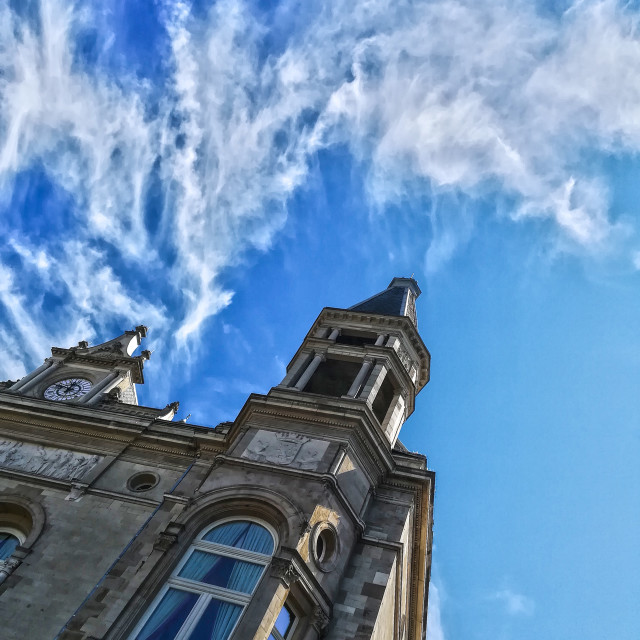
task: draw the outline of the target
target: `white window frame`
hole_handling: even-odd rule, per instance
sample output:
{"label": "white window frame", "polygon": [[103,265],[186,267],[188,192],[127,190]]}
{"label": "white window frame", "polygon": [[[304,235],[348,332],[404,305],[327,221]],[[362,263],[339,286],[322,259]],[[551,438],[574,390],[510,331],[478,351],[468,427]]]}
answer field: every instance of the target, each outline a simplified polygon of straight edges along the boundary
{"label": "white window frame", "polygon": [[[278,538],[274,529],[267,523],[255,518],[239,516],[224,518],[216,521],[201,531],[183,555],[162,588],[149,606],[129,637],[129,640],[135,640],[170,588],[197,594],[199,597],[175,636],[173,640],[186,640],[194,630],[212,598],[244,607],[228,637],[233,634],[256,590],[277,548]],[[225,588],[216,586],[177,576],[196,549],[198,550],[253,563],[263,565],[263,570],[252,592],[248,594]],[[213,529],[228,522],[250,522],[261,526],[269,532],[273,540],[273,553],[269,555],[253,552],[203,540],[204,536]]]}

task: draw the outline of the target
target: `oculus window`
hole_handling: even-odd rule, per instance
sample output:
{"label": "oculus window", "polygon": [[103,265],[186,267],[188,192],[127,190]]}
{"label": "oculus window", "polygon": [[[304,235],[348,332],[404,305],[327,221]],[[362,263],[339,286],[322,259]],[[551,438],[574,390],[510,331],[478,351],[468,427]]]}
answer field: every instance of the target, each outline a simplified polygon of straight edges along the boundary
{"label": "oculus window", "polygon": [[129,640],[228,640],[241,614],[248,603],[274,551],[274,539],[271,533],[262,525],[252,521],[236,520],[216,524],[201,533],[184,556],[132,635]]}

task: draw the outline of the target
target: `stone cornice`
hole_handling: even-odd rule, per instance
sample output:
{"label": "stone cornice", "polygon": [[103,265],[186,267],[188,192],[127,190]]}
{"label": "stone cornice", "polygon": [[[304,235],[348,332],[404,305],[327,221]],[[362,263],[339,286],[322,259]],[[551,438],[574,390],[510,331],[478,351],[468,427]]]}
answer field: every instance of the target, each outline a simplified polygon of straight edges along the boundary
{"label": "stone cornice", "polygon": [[144,356],[136,356],[132,357],[124,355],[117,355],[110,352],[108,359],[91,354],[79,354],[73,349],[65,349],[57,347],[52,347],[52,356],[58,358],[63,358],[64,365],[74,365],[79,366],[88,365],[105,370],[110,370],[114,368],[120,368],[125,369],[130,372],[133,382],[137,384],[144,384],[143,369]]}
{"label": "stone cornice", "polygon": [[388,473],[394,469],[395,465],[390,446],[378,422],[368,405],[363,400],[347,398],[328,398],[302,392],[295,392],[285,389],[273,388],[267,396],[251,394],[239,414],[230,433],[231,442],[235,441],[238,433],[244,425],[250,422],[252,416],[260,414],[311,425],[323,425],[351,431],[356,436],[358,444],[368,455],[368,462],[374,466],[371,470],[377,477],[375,484]]}
{"label": "stone cornice", "polygon": [[[58,446],[72,446],[76,449],[108,451],[113,454],[128,446],[139,449],[180,456],[193,456],[193,450],[200,448],[213,455],[226,448],[226,438],[210,429],[166,421],[132,418],[101,409],[72,405],[62,405],[30,398],[0,394],[0,433],[6,433],[8,437],[31,440],[47,441]],[[112,443],[109,447],[102,447],[100,441]],[[60,441],[60,434],[66,434],[65,442]],[[53,440],[46,432],[58,434]],[[116,443],[121,446],[113,448]]]}
{"label": "stone cornice", "polygon": [[340,487],[335,476],[329,473],[321,473],[313,471],[298,469],[293,469],[283,466],[279,466],[268,463],[253,461],[243,458],[238,458],[222,454],[216,457],[217,465],[227,464],[263,470],[267,470],[272,473],[279,473],[296,477],[305,476],[320,482],[331,489],[344,509],[362,535],[365,529],[365,523],[356,512]]}
{"label": "stone cornice", "polygon": [[420,362],[420,375],[418,383],[418,390],[429,382],[429,369],[431,356],[416,327],[407,316],[390,316],[379,314],[372,314],[327,307],[321,311],[307,336],[313,336],[319,325],[333,319],[342,321],[353,322],[361,326],[365,324],[374,329],[378,329],[382,332],[389,329],[397,329],[401,330],[414,350]]}
{"label": "stone cornice", "polygon": [[0,476],[16,479],[18,478],[40,486],[58,489],[64,492],[71,492],[74,487],[78,485],[83,486],[83,494],[92,495],[109,498],[153,508],[157,506],[160,501],[143,498],[142,497],[114,491],[99,489],[85,485],[77,480],[55,478],[22,471],[12,468],[11,469],[0,467]]}

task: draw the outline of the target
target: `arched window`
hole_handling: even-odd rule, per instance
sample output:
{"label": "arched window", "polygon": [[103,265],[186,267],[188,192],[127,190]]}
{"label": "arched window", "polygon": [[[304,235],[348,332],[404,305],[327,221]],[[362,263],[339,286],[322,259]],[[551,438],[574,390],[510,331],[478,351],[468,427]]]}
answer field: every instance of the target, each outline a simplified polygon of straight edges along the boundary
{"label": "arched window", "polygon": [[0,527],[0,560],[5,560],[12,555],[15,549],[21,542],[17,535],[14,534],[17,532],[5,530],[3,527]]}
{"label": "arched window", "polygon": [[274,537],[264,526],[252,521],[241,520],[219,522],[205,530],[199,535],[180,562],[131,637],[132,640],[227,640],[256,587],[274,551]]}
{"label": "arched window", "polygon": [[13,501],[8,501],[2,500],[0,503],[0,560],[6,560],[11,556],[18,545],[24,545],[33,528],[33,519],[32,515],[26,507]]}

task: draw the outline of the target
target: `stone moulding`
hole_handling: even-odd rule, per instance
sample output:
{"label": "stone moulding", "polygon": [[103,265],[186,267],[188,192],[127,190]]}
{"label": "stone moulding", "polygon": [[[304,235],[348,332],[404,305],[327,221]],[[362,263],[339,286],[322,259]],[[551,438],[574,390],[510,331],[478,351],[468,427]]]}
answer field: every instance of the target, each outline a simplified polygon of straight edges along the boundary
{"label": "stone moulding", "polygon": [[[286,467],[278,467],[279,472],[296,477],[303,475],[316,479],[332,491],[358,530],[363,533],[365,529],[365,523],[359,516],[351,505],[338,483],[335,476],[329,473],[322,473],[300,469],[290,469]],[[217,456],[220,465],[229,464],[247,467],[252,466],[258,469],[274,471],[274,465],[269,463],[257,462],[246,459],[232,457],[224,455]]]}

